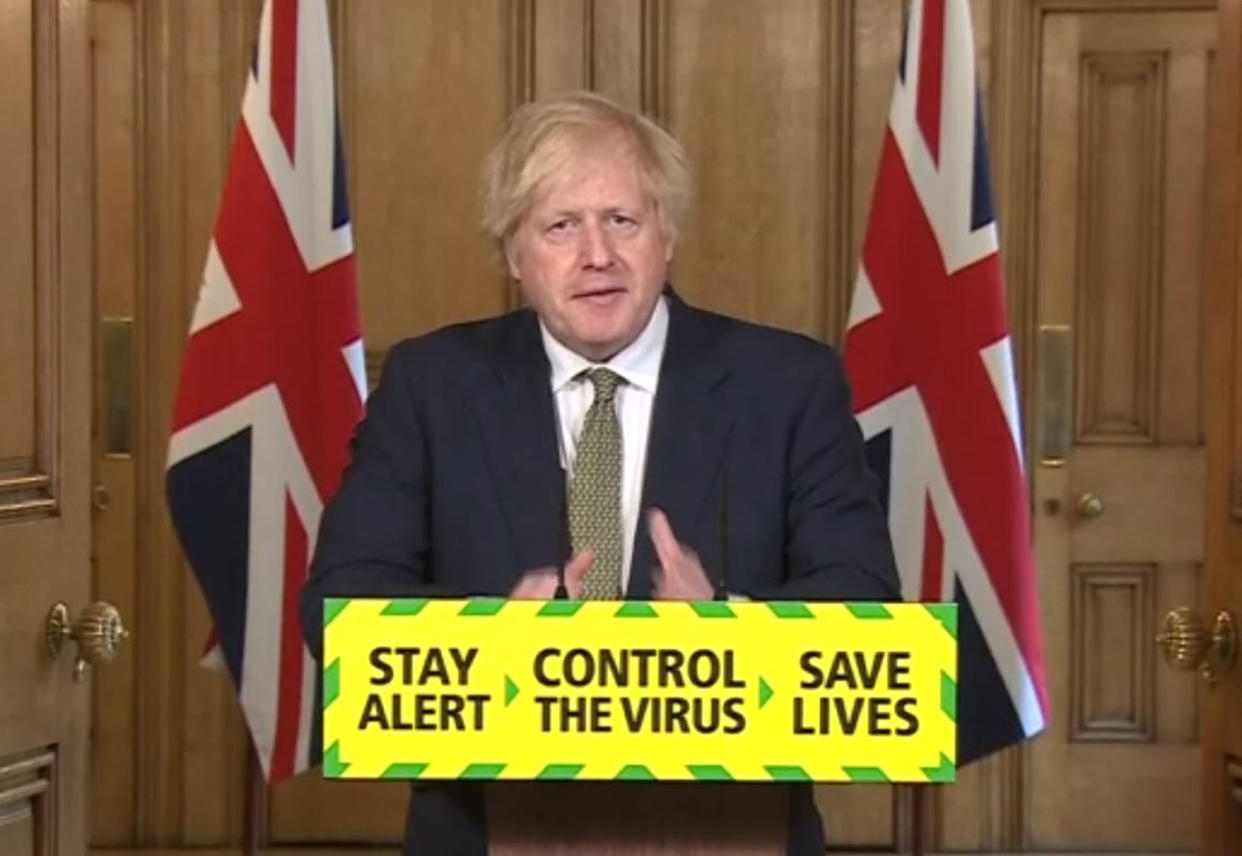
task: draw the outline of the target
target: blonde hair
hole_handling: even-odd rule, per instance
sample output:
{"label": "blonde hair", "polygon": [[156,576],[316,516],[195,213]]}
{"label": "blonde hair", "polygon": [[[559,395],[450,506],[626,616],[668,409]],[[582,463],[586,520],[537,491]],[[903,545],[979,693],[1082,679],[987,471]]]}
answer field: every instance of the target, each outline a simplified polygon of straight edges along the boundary
{"label": "blonde hair", "polygon": [[633,153],[643,187],[655,204],[662,230],[668,239],[674,239],[690,200],[691,182],[687,158],[680,143],[651,120],[592,92],[576,92],[523,105],[508,118],[503,136],[484,161],[482,176],[483,226],[502,253],[539,193],[586,146],[610,134],[621,133]]}

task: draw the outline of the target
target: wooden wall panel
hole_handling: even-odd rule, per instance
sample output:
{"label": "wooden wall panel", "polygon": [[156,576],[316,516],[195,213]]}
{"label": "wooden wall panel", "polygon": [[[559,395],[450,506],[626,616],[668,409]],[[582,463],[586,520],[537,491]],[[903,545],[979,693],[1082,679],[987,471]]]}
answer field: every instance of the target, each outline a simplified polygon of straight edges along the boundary
{"label": "wooden wall panel", "polygon": [[0,9],[0,189],[5,195],[0,221],[5,240],[0,272],[0,396],[7,425],[0,432],[0,819],[0,851],[43,856],[84,852],[88,806],[86,791],[90,685],[74,679],[72,654],[50,659],[46,621],[58,602],[75,618],[90,596],[90,521],[89,517],[90,415],[91,184],[89,35],[85,1],[9,0]]}
{"label": "wooden wall panel", "polygon": [[[130,2],[96,2],[92,13],[94,113],[108,120],[94,122],[94,199],[97,210],[109,212],[107,217],[96,217],[95,274],[96,337],[100,340],[103,324],[134,318],[136,311],[138,257],[136,253],[137,183],[135,178],[137,118],[135,14]],[[91,825],[93,843],[125,846],[133,840],[135,821],[135,673],[133,656],[124,656],[93,680]],[[103,490],[95,497],[93,585],[95,596],[115,605],[127,619],[136,614],[135,542],[136,522],[135,470],[133,456],[104,453],[100,432],[96,432],[94,480]],[[104,392],[110,383],[101,341],[96,344],[95,423],[102,425]],[[132,352],[125,355],[132,365]]]}
{"label": "wooden wall panel", "polygon": [[644,92],[644,82],[651,82],[644,74],[645,65],[657,54],[662,58],[666,55],[657,39],[664,33],[666,3],[656,5],[642,0],[616,0],[616,2],[591,3],[591,37],[589,55],[590,65],[587,86],[631,108],[644,110],[656,115],[663,105],[649,92]]}
{"label": "wooden wall panel", "polygon": [[[342,95],[366,348],[381,351],[399,339],[449,323],[498,313],[507,307],[508,287],[481,232],[478,199],[479,167],[508,110],[506,51],[510,48],[507,3],[501,1],[462,3],[411,3],[406,0],[374,0],[341,8],[339,41],[343,83]],[[462,98],[469,97],[469,109],[463,109]]]}
{"label": "wooden wall panel", "polygon": [[689,300],[728,313],[823,337],[833,328],[841,283],[829,275],[825,250],[826,210],[842,202],[829,196],[828,46],[843,6],[812,1],[756,4],[742,0],[680,0],[669,8],[668,126],[685,142],[694,163],[697,196],[674,260],[674,281]]}
{"label": "wooden wall panel", "polygon": [[1160,271],[1160,179],[1164,162],[1163,144],[1166,66],[1162,54],[1155,53],[1084,55],[1080,152],[1084,154],[1079,199],[1079,275],[1084,285],[1078,296],[1079,439],[1116,442],[1123,437],[1136,441],[1154,440],[1156,312]]}
{"label": "wooden wall panel", "polygon": [[[854,3],[853,20],[853,61],[850,69],[851,109],[847,133],[849,160],[848,165],[850,217],[846,225],[848,232],[849,263],[844,272],[848,278],[847,293],[856,276],[875,180],[901,49],[904,3],[900,0]],[[844,321],[836,332],[843,333]]]}
{"label": "wooden wall panel", "polygon": [[[1164,274],[1169,282],[1192,282],[1204,278],[1206,263],[1207,135],[1208,107],[1214,97],[1212,74],[1213,52],[1178,51],[1168,54],[1165,74],[1167,151],[1178,169],[1165,169],[1160,176],[1165,215],[1159,251]],[[1205,297],[1202,292],[1192,295],[1166,288],[1157,307],[1158,372],[1155,378],[1158,416],[1155,431],[1160,443],[1200,446],[1204,442],[1203,423],[1206,348],[1181,348],[1180,343],[1202,341],[1205,329]]]}
{"label": "wooden wall panel", "polygon": [[37,751],[19,756],[0,757],[0,852],[10,856],[45,856],[57,852],[55,838],[55,781],[53,777],[54,753],[49,751]]}
{"label": "wooden wall panel", "polygon": [[531,44],[533,59],[533,94],[540,97],[560,92],[591,88],[594,71],[594,54],[597,31],[594,18],[596,4],[587,0],[529,0],[525,5],[533,19],[533,37]]}
{"label": "wooden wall panel", "polygon": [[8,162],[0,174],[0,197],[7,202],[0,210],[0,233],[5,234],[8,250],[0,256],[0,281],[6,285],[0,293],[0,386],[10,403],[6,416],[0,423],[0,478],[28,474],[33,468],[35,436],[35,224],[31,214],[35,206],[35,103],[32,97],[34,64],[33,5],[26,3],[11,4],[0,23],[0,108],[6,120],[0,124],[0,150]]}
{"label": "wooden wall panel", "polygon": [[1071,609],[1074,658],[1070,710],[1073,740],[1150,740],[1154,738],[1153,647],[1149,642],[1150,630],[1155,618],[1153,609],[1155,566],[1098,566],[1075,566]]}

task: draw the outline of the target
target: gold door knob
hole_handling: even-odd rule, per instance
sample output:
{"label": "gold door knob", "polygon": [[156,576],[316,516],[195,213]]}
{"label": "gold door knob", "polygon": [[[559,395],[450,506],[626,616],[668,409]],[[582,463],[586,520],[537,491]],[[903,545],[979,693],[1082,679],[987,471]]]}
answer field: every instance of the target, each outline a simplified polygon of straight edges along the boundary
{"label": "gold door knob", "polygon": [[1217,614],[1210,634],[1194,609],[1179,607],[1168,612],[1165,616],[1162,629],[1155,637],[1157,645],[1161,648],[1168,663],[1177,670],[1190,671],[1197,670],[1210,683],[1214,683],[1218,670],[1233,667],[1237,654],[1237,638],[1236,627],[1232,614],[1223,610]]}
{"label": "gold door knob", "polygon": [[74,678],[79,680],[88,665],[103,665],[115,659],[123,642],[129,635],[123,624],[119,611],[109,603],[98,601],[86,606],[77,622],[70,623],[68,607],[62,602],[55,604],[49,614],[46,627],[48,649],[53,658],[59,657],[67,640],[74,640],[77,644],[77,656],[74,667]]}
{"label": "gold door knob", "polygon": [[1101,498],[1095,494],[1090,492],[1084,492],[1078,499],[1076,505],[1077,510],[1080,516],[1086,518],[1093,518],[1098,517],[1104,513],[1104,505]]}

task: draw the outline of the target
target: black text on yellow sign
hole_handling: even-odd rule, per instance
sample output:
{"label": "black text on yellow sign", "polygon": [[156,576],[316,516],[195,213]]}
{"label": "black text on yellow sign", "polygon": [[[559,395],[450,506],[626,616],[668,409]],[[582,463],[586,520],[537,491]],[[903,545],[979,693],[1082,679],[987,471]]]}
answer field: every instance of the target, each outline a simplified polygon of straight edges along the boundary
{"label": "black text on yellow sign", "polygon": [[325,775],[338,777],[389,778],[731,779],[769,781],[951,781],[954,776],[956,701],[956,607],[947,604],[683,603],[397,599],[393,600],[330,600],[325,607]]}

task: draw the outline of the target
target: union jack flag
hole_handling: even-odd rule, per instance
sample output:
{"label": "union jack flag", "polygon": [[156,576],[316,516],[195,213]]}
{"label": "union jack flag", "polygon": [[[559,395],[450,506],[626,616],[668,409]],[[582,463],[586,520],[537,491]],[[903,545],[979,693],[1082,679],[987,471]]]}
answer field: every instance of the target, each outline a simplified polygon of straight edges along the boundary
{"label": "union jack flag", "polygon": [[297,606],[325,501],[335,492],[348,459],[347,442],[361,414],[365,385],[351,230],[336,106],[328,19],[324,0],[269,0],[263,5],[258,42],[247,83],[223,192],[182,365],[168,453],[166,487],[173,523],[209,607],[220,652],[236,687],[258,757],[268,781],[276,782],[310,766],[315,716],[316,667],[303,642]]}
{"label": "union jack flag", "polygon": [[867,460],[880,477],[905,598],[956,601],[959,606],[959,764],[1036,734],[1044,728],[1047,708],[1020,422],[984,131],[979,106],[968,0],[914,0],[908,15],[905,38],[844,345],[844,356],[854,395],[854,409],[867,443]]}

